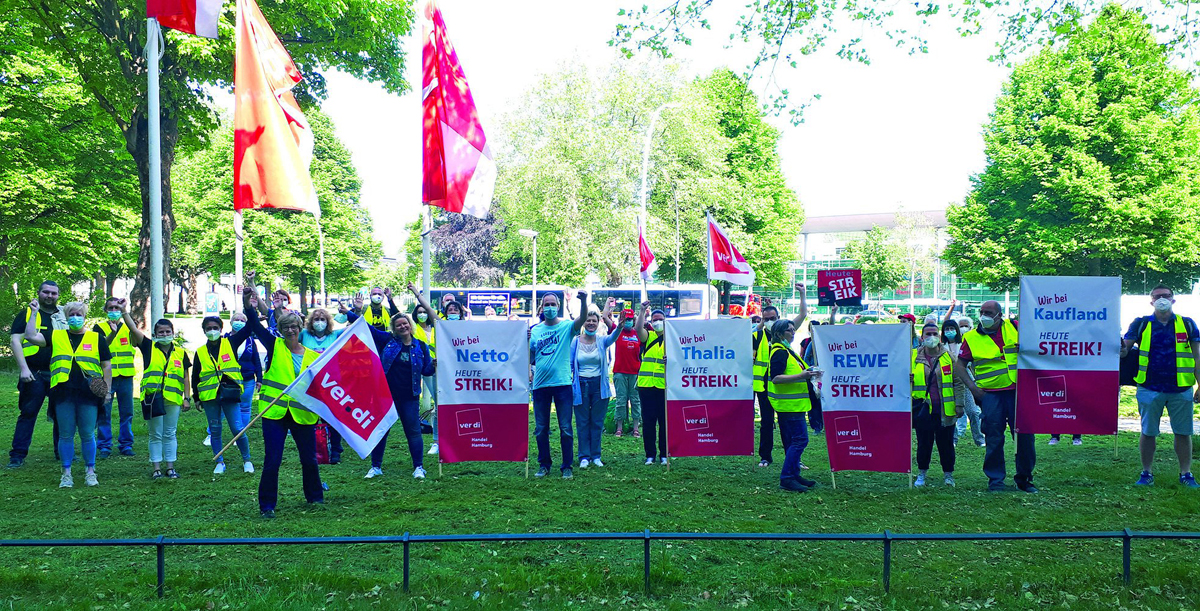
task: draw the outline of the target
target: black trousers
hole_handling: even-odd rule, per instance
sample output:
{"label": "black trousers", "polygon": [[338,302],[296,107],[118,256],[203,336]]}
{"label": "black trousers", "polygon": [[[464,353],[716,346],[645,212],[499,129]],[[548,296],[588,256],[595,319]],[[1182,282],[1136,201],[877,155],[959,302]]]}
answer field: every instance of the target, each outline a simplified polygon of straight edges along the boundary
{"label": "black trousers", "polygon": [[956,458],[954,442],[955,426],[943,426],[937,416],[931,418],[913,421],[917,442],[917,461],[919,469],[926,470],[930,467],[933,448],[936,443],[938,451],[940,464],[944,473],[950,473],[954,471]]}
{"label": "black trousers", "polygon": [[643,426],[642,435],[646,457],[653,459],[667,458],[666,422],[665,417],[665,389],[646,387],[639,387],[638,391],[642,407]]}

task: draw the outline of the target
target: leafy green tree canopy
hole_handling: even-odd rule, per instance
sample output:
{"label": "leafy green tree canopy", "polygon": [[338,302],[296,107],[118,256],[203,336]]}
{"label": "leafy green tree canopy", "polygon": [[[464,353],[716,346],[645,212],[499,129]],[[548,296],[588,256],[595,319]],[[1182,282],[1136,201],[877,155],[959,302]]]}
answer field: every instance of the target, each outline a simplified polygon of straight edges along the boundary
{"label": "leafy green tree canopy", "polygon": [[844,257],[855,260],[860,267],[865,291],[870,292],[878,292],[898,288],[908,277],[910,269],[909,254],[901,243],[894,239],[893,233],[876,225],[862,237],[849,242],[843,252]]}

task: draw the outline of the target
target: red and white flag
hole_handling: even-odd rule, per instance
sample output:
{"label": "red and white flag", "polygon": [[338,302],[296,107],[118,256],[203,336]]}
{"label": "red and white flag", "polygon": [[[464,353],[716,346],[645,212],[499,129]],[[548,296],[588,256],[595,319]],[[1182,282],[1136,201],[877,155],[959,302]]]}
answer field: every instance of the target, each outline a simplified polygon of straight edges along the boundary
{"label": "red and white flag", "polygon": [[462,67],[448,36],[442,15],[436,3],[431,0],[426,6],[426,21],[423,52],[423,203],[453,212],[485,218],[489,211],[496,179],[496,165],[485,135]]}
{"label": "red and white flag", "polygon": [[647,282],[651,282],[653,272],[657,270],[658,266],[654,253],[651,250],[645,237],[645,226],[644,217],[638,216],[638,232],[640,263],[640,277]]}
{"label": "red and white flag", "polygon": [[161,26],[208,38],[218,38],[218,22],[222,9],[223,0],[146,0],[146,12],[148,18],[155,18]]}
{"label": "red and white flag", "polygon": [[235,65],[235,109],[234,210],[261,208],[281,208],[307,211],[320,218],[320,208],[309,172],[314,146],[313,133],[291,90],[303,78],[277,36],[270,27],[254,0],[237,0],[237,31]]}
{"label": "red and white flag", "polygon": [[708,257],[708,274],[709,280],[724,280],[736,285],[753,286],[755,279],[755,273],[742,255],[730,241],[726,232],[710,215],[707,215],[709,248]]}
{"label": "red and white flag", "polygon": [[398,416],[388,385],[382,371],[382,363],[369,327],[364,318],[359,318],[345,329],[330,347],[306,369],[301,372],[285,392],[288,397],[301,404],[303,408],[316,414],[338,432],[344,440],[360,457],[365,459],[397,420]]}

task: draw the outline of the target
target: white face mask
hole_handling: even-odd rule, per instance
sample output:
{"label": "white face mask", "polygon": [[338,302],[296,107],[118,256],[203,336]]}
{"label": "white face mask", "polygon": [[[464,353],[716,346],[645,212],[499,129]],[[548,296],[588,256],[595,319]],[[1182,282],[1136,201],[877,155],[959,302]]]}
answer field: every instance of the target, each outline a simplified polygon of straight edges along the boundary
{"label": "white face mask", "polygon": [[653,330],[658,333],[662,333],[664,326],[664,322],[660,320],[661,321],[652,321],[651,325]]}
{"label": "white face mask", "polygon": [[383,300],[383,296],[378,294],[373,294],[375,295],[371,295],[370,299],[373,304],[380,304]]}
{"label": "white face mask", "polygon": [[924,338],[923,343],[926,348],[932,349],[937,347],[940,343],[940,339],[936,336],[931,336]]}
{"label": "white face mask", "polygon": [[214,341],[218,340],[221,336],[221,332],[218,330],[210,330],[205,332],[206,338],[210,341]]}
{"label": "white face mask", "polygon": [[319,333],[323,333],[327,327],[327,322],[323,320],[312,321],[313,330]]}
{"label": "white face mask", "polygon": [[1153,305],[1156,311],[1161,312],[1166,312],[1170,311],[1172,307],[1172,303],[1170,299],[1162,297],[1158,298],[1160,299],[1155,300]]}
{"label": "white face mask", "polygon": [[981,315],[979,318],[981,328],[990,328],[994,324],[995,320],[993,317]]}

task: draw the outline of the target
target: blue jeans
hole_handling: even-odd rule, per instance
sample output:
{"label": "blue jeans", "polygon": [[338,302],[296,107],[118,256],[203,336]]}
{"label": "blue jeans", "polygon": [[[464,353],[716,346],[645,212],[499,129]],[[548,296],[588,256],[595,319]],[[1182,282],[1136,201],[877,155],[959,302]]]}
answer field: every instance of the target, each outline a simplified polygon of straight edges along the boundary
{"label": "blue jeans", "polygon": [[563,460],[560,470],[569,468],[573,465],[572,404],[572,387],[568,385],[535,388],[532,393],[535,427],[534,433],[537,446],[537,459],[539,466],[549,469],[552,465],[549,434],[551,403],[553,403],[557,416]]}
{"label": "blue jeans", "polygon": [[788,443],[785,449],[784,458],[780,476],[781,481],[799,476],[802,454],[808,444],[808,427],[804,412],[777,412],[778,419],[781,432],[787,436]]}
{"label": "blue jeans", "polygon": [[277,502],[279,469],[282,461],[285,440],[289,431],[296,445],[302,470],[304,496],[309,503],[323,502],[323,492],[320,479],[315,447],[315,425],[302,425],[295,422],[288,411],[281,419],[261,418],[264,441],[264,460],[258,492],[260,511],[274,511]]}
{"label": "blue jeans", "polygon": [[[393,397],[404,433],[406,437],[411,459],[414,469],[423,466],[423,440],[421,429],[419,407],[419,397],[414,397],[407,399],[397,399]],[[385,434],[371,453],[372,467],[381,468],[388,435]]]}
{"label": "blue jeans", "polygon": [[601,385],[602,381],[600,377],[584,377],[579,380],[580,384],[582,404],[574,406],[576,433],[578,440],[578,455],[580,459],[595,460],[601,458],[601,438],[608,406],[608,399],[601,399]]}
{"label": "blue jeans", "polygon": [[[215,456],[223,446],[221,428],[221,419],[223,414],[228,424],[231,434],[235,435],[241,430],[238,426],[241,417],[240,412],[240,403],[229,402],[224,404],[216,400],[201,402],[205,414],[208,422],[208,430],[211,437],[211,447]],[[243,462],[251,461],[248,443],[248,439],[243,435],[237,439],[236,445],[241,453]],[[223,456],[216,462],[224,462]]]}
{"label": "blue jeans", "polygon": [[55,400],[49,397],[50,371],[34,371],[34,380],[27,383],[18,380],[18,401],[19,411],[14,431],[10,458],[14,460],[24,460],[28,453],[36,421],[43,402],[49,401],[48,412],[51,418],[53,429],[53,445],[56,455],[58,454],[59,428],[57,420],[53,417],[55,410]]}
{"label": "blue jeans", "polygon": [[[982,411],[982,426],[986,443],[983,471],[989,479],[989,489],[1003,490],[1006,471],[1004,448],[1006,427],[1012,428],[1015,424],[1015,390],[1002,390],[983,393],[983,398],[980,404]],[[1016,471],[1014,481],[1020,488],[1032,483],[1032,475],[1036,460],[1034,434],[1024,433],[1016,435],[1017,448],[1015,457]]]}
{"label": "blue jeans", "polygon": [[252,409],[254,396],[257,384],[256,380],[252,379],[243,381],[244,390],[239,405],[239,411],[240,419],[237,426],[239,430],[244,429],[249,423],[252,418]]}
{"label": "blue jeans", "polygon": [[56,401],[56,417],[61,435],[57,443],[63,468],[70,468],[74,454],[74,438],[77,432],[80,438],[83,457],[87,467],[94,468],[96,457],[96,448],[95,429],[99,407],[97,398],[87,390],[67,392]]}
{"label": "blue jeans", "polygon": [[118,445],[120,452],[132,451],[134,443],[132,427],[133,411],[133,378],[129,376],[113,377],[109,395],[103,405],[97,420],[97,450],[106,452],[111,451],[113,440],[111,422],[111,412],[114,396],[118,405],[119,424]]}
{"label": "blue jeans", "polygon": [[[759,391],[755,393],[758,399],[760,419],[759,432],[759,456],[761,460],[769,463],[773,462],[773,434],[775,426],[776,413],[771,404],[767,391]],[[781,446],[786,451],[789,441],[784,429],[780,427]]]}

